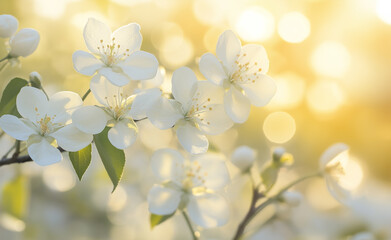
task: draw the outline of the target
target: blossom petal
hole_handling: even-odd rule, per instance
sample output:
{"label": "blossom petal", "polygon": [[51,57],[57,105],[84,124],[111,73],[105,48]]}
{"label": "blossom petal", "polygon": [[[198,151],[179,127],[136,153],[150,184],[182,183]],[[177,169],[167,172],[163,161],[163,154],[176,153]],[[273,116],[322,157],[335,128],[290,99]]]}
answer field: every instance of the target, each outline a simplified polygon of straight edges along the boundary
{"label": "blossom petal", "polygon": [[83,105],[83,102],[79,95],[73,92],[69,91],[60,91],[62,92],[58,92],[51,96],[49,102],[48,101],[47,115],[52,117],[52,122],[55,123],[62,123],[64,124],[71,119],[71,113],[75,110]]}
{"label": "blossom petal", "polygon": [[276,85],[274,81],[270,76],[263,74],[250,74],[252,75],[248,76],[254,80],[248,82],[244,84],[240,84],[240,86],[244,91],[246,95],[249,99],[252,104],[258,107],[260,107],[264,106],[269,103],[272,98],[275,94],[277,89]]}
{"label": "blossom petal", "polygon": [[15,33],[17,29],[19,24],[17,19],[13,16],[12,15],[2,14],[4,15],[0,15],[0,38],[9,38]]}
{"label": "blossom petal", "polygon": [[202,178],[204,180],[204,184],[206,188],[214,190],[222,189],[224,187],[230,182],[230,178],[227,167],[225,163],[226,159],[225,159],[224,155],[215,153],[208,153],[197,156],[192,159],[193,162],[197,162],[200,167],[198,173]]}
{"label": "blossom petal", "polygon": [[179,141],[179,142],[185,150],[192,154],[198,154],[205,153],[208,149],[209,143],[207,137],[200,132],[197,128],[188,123],[185,124],[177,127],[176,133]]}
{"label": "blossom petal", "polygon": [[137,137],[137,127],[133,121],[129,119],[124,119],[114,124],[114,127],[111,128],[108,133],[108,138],[112,145],[117,148],[120,149],[125,149],[130,146],[134,143]]}
{"label": "blossom petal", "polygon": [[102,46],[106,47],[107,45],[111,45],[111,31],[109,27],[105,24],[93,18],[89,18],[87,23],[85,26],[83,33],[85,42],[87,47],[91,52],[96,54],[100,54],[100,50],[98,49],[102,49]]}
{"label": "blossom petal", "polygon": [[197,87],[196,82],[197,84],[197,79],[195,74],[194,73],[190,68],[186,67],[182,67],[174,71],[172,78],[172,93],[175,99],[176,100],[182,104],[185,108],[189,105],[195,93]]}
{"label": "blossom petal", "polygon": [[26,29],[22,29],[18,32],[11,38],[9,42],[11,49],[9,53],[10,56],[17,57],[21,56],[22,57],[26,57],[30,55],[35,51],[38,46],[40,40],[40,36],[38,32],[34,29],[28,28],[24,28]]}
{"label": "blossom petal", "polygon": [[158,185],[154,185],[150,191],[149,190],[148,197],[147,196],[149,207],[149,211],[154,214],[161,215],[168,215],[174,212],[178,208],[181,198],[182,193],[176,190],[170,188],[166,188],[162,186]]}
{"label": "blossom petal", "polygon": [[136,120],[142,119],[146,117],[146,113],[153,104],[157,101],[158,101],[162,94],[161,90],[158,88],[152,88],[154,89],[149,89],[145,91],[138,93],[135,98],[131,106],[131,109],[129,113],[129,116]]}
{"label": "blossom petal", "polygon": [[224,100],[225,111],[232,120],[237,123],[241,123],[245,122],[248,118],[250,111],[250,106],[251,108],[250,102],[242,93],[233,86],[231,86],[231,88],[225,93]]}
{"label": "blossom petal", "polygon": [[152,78],[156,76],[158,68],[158,62],[156,58],[153,54],[147,52],[141,51],[137,51],[133,53],[123,61],[118,63],[117,66],[121,68],[126,75],[133,80],[147,80]]}
{"label": "blossom petal", "polygon": [[32,160],[38,164],[38,165],[45,166],[53,164],[61,161],[62,159],[62,155],[60,151],[49,143],[43,136],[40,141],[36,143],[32,144],[28,147],[28,153]]}
{"label": "blossom petal", "polygon": [[205,53],[201,58],[199,63],[199,67],[202,74],[204,75],[206,79],[215,84],[218,85],[222,86],[224,81],[224,80],[228,78],[227,74],[224,70],[223,67],[219,61],[214,55],[210,53]]}
{"label": "blossom petal", "polygon": [[181,184],[181,178],[177,179],[183,171],[182,169],[179,169],[183,163],[184,159],[182,155],[176,150],[166,148],[168,149],[160,149],[155,151],[151,158],[151,167],[154,174],[161,182],[166,181],[172,181],[178,184]]}
{"label": "blossom petal", "polygon": [[106,125],[108,120],[106,113],[100,108],[93,106],[85,106],[80,108],[73,112],[72,117],[72,122],[80,131],[91,134],[97,134],[101,132],[102,132]]}
{"label": "blossom petal", "polygon": [[229,207],[227,203],[226,199],[219,195],[211,193],[207,193],[205,194],[199,195],[191,197],[187,207],[188,212],[190,219],[198,225],[205,228],[211,228],[221,226],[227,223],[229,216]]}
{"label": "blossom petal", "polygon": [[248,68],[249,67],[246,71],[247,74],[251,74],[258,73],[266,74],[268,72],[269,68],[269,60],[265,49],[263,46],[256,44],[249,44],[244,46],[241,50],[239,60],[238,58],[238,63],[242,65],[248,64]]}
{"label": "blossom petal", "polygon": [[129,83],[130,80],[124,73],[120,72],[113,71],[113,69],[109,67],[107,67],[99,69],[98,73],[102,75],[108,79],[111,83],[117,86],[123,86]]}
{"label": "blossom petal", "polygon": [[114,96],[119,96],[123,93],[123,89],[111,83],[106,77],[98,75],[95,75],[91,80],[90,84],[90,88],[94,96],[99,103],[105,106],[111,106],[115,105],[115,101]]}
{"label": "blossom petal", "polygon": [[34,129],[27,125],[22,121],[18,118],[12,115],[7,115],[0,116],[0,128],[6,133],[16,139],[24,141],[27,140],[30,135],[35,134],[37,133]]}
{"label": "blossom petal", "polygon": [[70,124],[65,126],[57,131],[49,135],[53,137],[57,140],[58,145],[67,151],[75,152],[80,150],[84,148],[89,145],[92,141],[93,137],[92,134],[88,134],[81,131],[73,124]]}
{"label": "blossom petal", "polygon": [[217,57],[221,60],[228,71],[230,73],[231,73],[241,49],[241,45],[240,41],[235,34],[230,30],[226,31],[220,35],[217,45],[216,50]]}
{"label": "blossom petal", "polygon": [[140,32],[140,26],[136,23],[131,23],[129,24],[121,27],[114,31],[112,35],[113,39],[113,43],[115,43],[118,49],[118,55],[121,55],[131,53],[140,49],[142,41],[142,36]]}
{"label": "blossom petal", "polygon": [[84,75],[91,76],[95,74],[97,70],[103,67],[104,65],[101,61],[91,54],[87,52],[79,50],[75,52],[74,52],[72,56],[73,64],[75,70],[80,73]]}
{"label": "blossom petal", "polygon": [[175,123],[179,120],[183,118],[183,116],[179,108],[180,108],[179,104],[178,102],[174,100],[161,97],[161,98],[157,100],[152,104],[148,110],[146,115],[153,125],[154,125],[158,128],[163,130],[166,129],[173,127]]}
{"label": "blossom petal", "polygon": [[319,161],[321,170],[324,171],[326,167],[330,164],[333,165],[339,162],[345,162],[346,154],[347,154],[349,150],[349,146],[343,143],[335,143],[327,149],[326,150],[322,155]]}
{"label": "blossom petal", "polygon": [[36,88],[27,86],[22,88],[17,96],[16,103],[18,112],[25,118],[26,118],[33,122],[36,122],[38,118],[43,118],[46,113],[48,105],[48,100],[45,94],[40,90]]}

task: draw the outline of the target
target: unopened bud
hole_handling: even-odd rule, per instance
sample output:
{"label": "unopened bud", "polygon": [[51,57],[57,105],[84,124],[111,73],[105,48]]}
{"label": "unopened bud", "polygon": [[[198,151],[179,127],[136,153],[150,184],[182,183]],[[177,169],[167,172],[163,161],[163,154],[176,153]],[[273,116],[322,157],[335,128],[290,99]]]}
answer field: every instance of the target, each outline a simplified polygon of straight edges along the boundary
{"label": "unopened bud", "polygon": [[293,154],[287,153],[285,149],[281,147],[277,147],[279,148],[274,149],[273,154],[273,162],[280,165],[290,166],[291,165],[294,163],[294,159],[292,155]]}
{"label": "unopened bud", "polygon": [[285,202],[285,203],[291,207],[297,207],[300,203],[302,200],[302,196],[299,192],[293,191],[286,191],[288,192],[284,192],[281,197],[281,201]]}
{"label": "unopened bud", "polygon": [[236,148],[231,158],[231,162],[236,166],[243,172],[249,170],[253,164],[255,160],[256,156],[256,151],[253,149],[247,146],[241,146],[237,148]]}
{"label": "unopened bud", "polygon": [[35,72],[31,72],[29,76],[29,79],[31,86],[36,88],[40,89],[42,88],[41,81],[42,83],[42,78],[40,74],[39,73],[34,71]]}
{"label": "unopened bud", "polygon": [[10,45],[11,49],[10,54],[9,52],[10,57],[20,57],[18,56],[26,57],[32,54],[36,49],[39,43],[40,37],[39,33],[36,30],[28,28],[24,28],[26,29],[22,29],[17,33],[10,39]]}
{"label": "unopened bud", "polygon": [[0,37],[3,38],[10,38],[16,31],[18,27],[18,20],[14,17],[15,16],[3,14],[5,15],[0,15]]}

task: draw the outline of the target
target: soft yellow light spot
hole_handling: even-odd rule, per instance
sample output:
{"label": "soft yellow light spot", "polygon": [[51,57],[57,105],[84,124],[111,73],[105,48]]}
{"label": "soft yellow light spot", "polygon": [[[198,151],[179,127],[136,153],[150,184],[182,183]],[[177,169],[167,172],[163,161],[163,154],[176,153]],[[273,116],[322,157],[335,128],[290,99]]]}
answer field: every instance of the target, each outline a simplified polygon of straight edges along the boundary
{"label": "soft yellow light spot", "polygon": [[210,28],[205,34],[203,38],[203,41],[204,45],[209,52],[214,52],[216,48],[216,44],[221,33],[225,31],[224,30],[220,28],[212,27],[214,28]]}
{"label": "soft yellow light spot", "polygon": [[302,101],[304,97],[305,89],[306,88],[305,81],[300,77],[292,73],[287,73],[273,77],[277,86],[277,90],[275,95],[267,106],[268,108],[272,109],[281,108],[285,108],[290,109],[299,106]]}
{"label": "soft yellow light spot", "polygon": [[335,208],[340,206],[341,204],[330,194],[328,189],[324,180],[325,179],[312,179],[308,182],[308,186],[305,191],[306,198],[313,207],[319,210],[326,211],[328,211]]}
{"label": "soft yellow light spot", "polygon": [[337,83],[323,80],[324,81],[319,81],[313,84],[309,89],[307,93],[307,103],[311,110],[317,113],[324,114],[329,114],[334,112],[343,104],[344,100],[344,94],[343,92]]}
{"label": "soft yellow light spot", "polygon": [[253,7],[243,11],[238,18],[236,22],[235,27],[236,31],[243,40],[248,41],[263,41],[273,36],[275,25],[275,21],[273,15],[265,9],[258,7]]}
{"label": "soft yellow light spot", "polygon": [[298,43],[303,41],[309,36],[310,32],[310,23],[306,16],[305,16],[299,12],[292,12],[285,14],[281,19],[278,24],[278,32],[282,39],[288,42],[293,43]]}
{"label": "soft yellow light spot", "polygon": [[289,114],[285,112],[276,112],[269,114],[264,121],[263,128],[264,133],[268,140],[275,143],[280,143],[278,144],[284,143],[288,141],[292,138],[295,133],[296,129],[296,126],[294,118]]}
{"label": "soft yellow light spot", "polygon": [[144,4],[153,1],[151,0],[110,0],[113,2],[124,6],[128,6],[131,7],[136,6],[140,4]]}
{"label": "soft yellow light spot", "polygon": [[183,38],[183,31],[181,27],[181,26],[174,22],[165,22],[161,24],[154,29],[151,34],[151,39],[152,43],[157,49],[161,49],[163,44],[165,41],[167,37],[174,36],[178,37]]}
{"label": "soft yellow light spot", "polygon": [[348,51],[345,46],[340,43],[336,42],[324,42],[318,46],[312,54],[311,59],[311,64],[314,70],[318,73],[322,75],[333,77],[342,77],[346,73],[349,68],[351,59],[350,53]]}
{"label": "soft yellow light spot", "polygon": [[179,36],[171,36],[166,38],[162,44],[162,47],[160,53],[160,58],[162,62],[165,67],[174,69],[187,64],[193,58],[194,50],[193,45],[189,39]]}
{"label": "soft yellow light spot", "polygon": [[108,203],[108,209],[112,211],[119,211],[123,209],[126,205],[127,201],[127,194],[123,187],[119,186],[118,186],[113,194],[110,195]]}
{"label": "soft yellow light spot", "polygon": [[376,7],[376,11],[379,18],[383,21],[388,24],[391,24],[391,1],[389,0],[377,0]]}
{"label": "soft yellow light spot", "polygon": [[21,220],[11,215],[7,214],[2,214],[0,217],[0,225],[7,230],[15,232],[20,232],[24,231],[26,226],[25,224],[26,223]]}
{"label": "soft yellow light spot", "polygon": [[43,180],[46,185],[51,189],[56,191],[63,192],[67,191],[71,189],[75,186],[76,182],[74,175],[74,172],[72,172],[69,166],[65,166],[61,163],[57,164],[51,165],[45,168],[43,174]]}
{"label": "soft yellow light spot", "polygon": [[205,24],[216,25],[220,23],[224,20],[224,4],[225,0],[195,0],[193,4],[193,10],[196,17],[199,21]]}
{"label": "soft yellow light spot", "polygon": [[35,0],[34,3],[35,12],[41,16],[53,19],[57,19],[61,17],[64,13],[66,9],[68,3],[78,1],[76,0],[55,0],[57,1],[49,0]]}

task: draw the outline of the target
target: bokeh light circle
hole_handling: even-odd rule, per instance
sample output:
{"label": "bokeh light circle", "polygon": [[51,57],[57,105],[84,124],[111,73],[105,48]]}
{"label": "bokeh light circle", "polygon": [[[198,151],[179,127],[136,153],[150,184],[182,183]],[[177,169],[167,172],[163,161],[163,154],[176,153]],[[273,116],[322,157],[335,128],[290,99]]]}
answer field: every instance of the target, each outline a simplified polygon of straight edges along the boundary
{"label": "bokeh light circle", "polygon": [[309,19],[299,12],[292,12],[285,14],[280,20],[278,24],[278,32],[282,39],[290,43],[299,43],[305,40],[310,34],[311,27],[310,26]]}
{"label": "bokeh light circle", "polygon": [[289,114],[285,112],[274,112],[269,114],[264,121],[263,126],[263,131],[267,139],[272,142],[280,144],[284,143],[290,140],[294,136],[296,129],[296,124],[294,118]]}
{"label": "bokeh light circle", "polygon": [[275,21],[273,15],[268,11],[262,8],[258,7],[253,7],[245,10],[241,13],[236,22],[235,27],[236,31],[243,40],[251,42],[252,41],[262,41],[268,39],[273,35],[275,27]]}
{"label": "bokeh light circle", "polygon": [[323,80],[315,83],[310,87],[307,93],[307,103],[311,110],[316,113],[325,114],[329,114],[334,112],[343,104],[344,100],[344,94],[342,90],[338,84],[330,81]]}
{"label": "bokeh light circle", "polygon": [[319,74],[331,77],[342,77],[347,71],[349,69],[351,58],[350,54],[346,47],[340,43],[331,41],[320,43],[317,47],[312,54],[311,59],[311,63],[314,70]]}
{"label": "bokeh light circle", "polygon": [[379,18],[383,21],[388,24],[391,24],[391,1],[389,0],[377,0],[376,7],[376,11]]}

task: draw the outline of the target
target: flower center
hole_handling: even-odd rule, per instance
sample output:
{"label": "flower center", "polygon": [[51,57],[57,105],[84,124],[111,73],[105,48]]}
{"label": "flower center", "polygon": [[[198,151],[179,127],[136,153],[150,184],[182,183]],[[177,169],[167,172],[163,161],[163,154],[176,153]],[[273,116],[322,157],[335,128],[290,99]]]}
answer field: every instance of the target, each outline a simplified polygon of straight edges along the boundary
{"label": "flower center", "polygon": [[106,44],[105,46],[103,39],[100,40],[100,46],[96,47],[102,56],[102,60],[107,66],[111,66],[118,62],[118,61],[130,56],[130,50],[125,48],[125,52],[121,53],[122,51],[121,47],[120,45],[115,43],[115,39],[113,36],[111,43],[112,44]]}
{"label": "flower center", "polygon": [[194,122],[197,124],[205,124],[210,125],[210,122],[209,122],[202,118],[202,114],[206,112],[214,110],[213,109],[213,107],[209,106],[211,101],[211,98],[207,98],[207,99],[201,102],[200,101],[200,94],[198,91],[192,99],[192,101],[190,104],[190,108],[185,115],[185,120]]}
{"label": "flower center", "polygon": [[59,123],[54,123],[53,121],[56,117],[56,115],[51,116],[53,117],[47,115],[46,113],[44,117],[40,117],[40,114],[38,113],[38,109],[36,106],[35,110],[37,115],[36,126],[40,129],[41,133],[43,136],[53,132],[64,126],[63,124]]}
{"label": "flower center", "polygon": [[183,171],[185,174],[184,178],[182,181],[182,187],[183,191],[188,192],[196,190],[197,191],[204,191],[206,187],[205,186],[205,179],[208,175],[208,173],[202,169],[201,165],[196,161],[192,161],[185,165],[183,165]]}
{"label": "flower center", "polygon": [[337,163],[327,165],[325,169],[325,172],[332,176],[338,177],[343,176],[346,174],[345,169],[340,161],[336,162]]}
{"label": "flower center", "polygon": [[113,118],[117,120],[121,120],[127,113],[131,108],[131,104],[127,101],[127,97],[125,96],[121,93],[117,94],[119,95],[113,95],[113,97],[112,101],[108,101],[111,100],[107,97],[105,97],[107,104],[107,105],[106,109]]}
{"label": "flower center", "polygon": [[[237,55],[237,59],[235,62],[234,72],[231,75],[229,81],[234,84],[235,83],[241,84],[254,83],[259,78],[258,73],[261,73],[262,69],[258,64],[258,62],[252,62],[244,58],[248,55],[246,53],[242,53]],[[252,74],[249,73],[251,72]]]}

